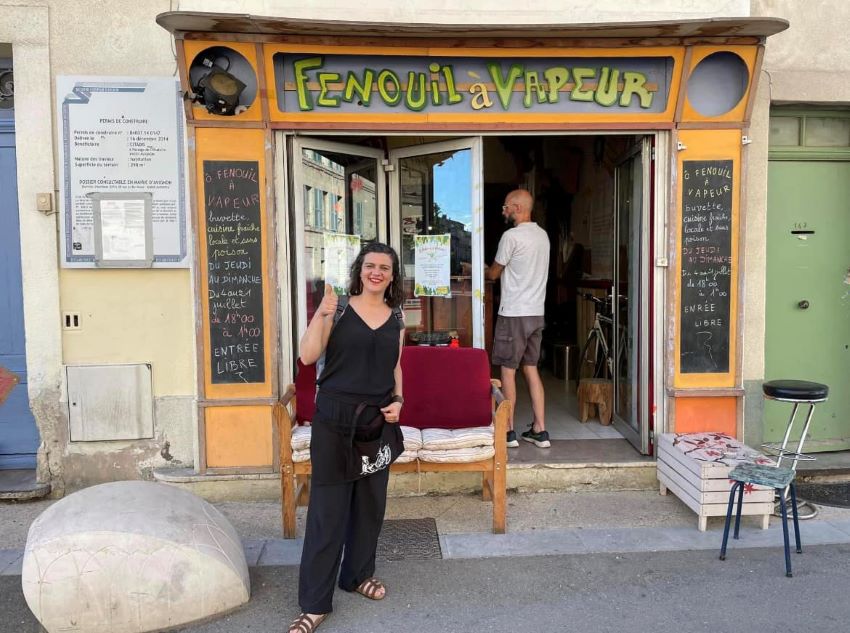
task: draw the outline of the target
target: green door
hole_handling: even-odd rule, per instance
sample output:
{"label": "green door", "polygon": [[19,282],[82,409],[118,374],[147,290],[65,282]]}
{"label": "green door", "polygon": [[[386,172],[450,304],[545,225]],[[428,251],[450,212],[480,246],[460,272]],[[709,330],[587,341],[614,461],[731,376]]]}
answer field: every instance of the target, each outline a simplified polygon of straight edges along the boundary
{"label": "green door", "polygon": [[[828,161],[771,160],[769,164],[767,232],[767,267],[765,369],[766,380],[783,378],[809,380],[827,384],[830,389],[828,402],[816,406],[808,441],[804,449],[811,452],[850,449],[850,162]],[[792,405],[766,400],[764,414],[764,440],[781,442]]]}

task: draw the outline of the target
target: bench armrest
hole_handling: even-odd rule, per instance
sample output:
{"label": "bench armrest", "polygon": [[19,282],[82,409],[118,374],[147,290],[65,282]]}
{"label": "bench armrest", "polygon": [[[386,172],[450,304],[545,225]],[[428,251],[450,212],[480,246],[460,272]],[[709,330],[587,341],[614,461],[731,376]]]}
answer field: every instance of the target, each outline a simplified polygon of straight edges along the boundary
{"label": "bench armrest", "polygon": [[296,392],[294,384],[289,384],[286,389],[286,390],[282,395],[279,400],[279,404],[284,407],[288,406],[289,402],[295,397]]}
{"label": "bench armrest", "polygon": [[283,471],[286,465],[291,464],[292,455],[291,446],[293,423],[293,419],[288,409],[288,404],[294,399],[296,391],[294,384],[289,384],[274,408],[275,412],[275,419],[278,426],[279,456],[281,471]]}

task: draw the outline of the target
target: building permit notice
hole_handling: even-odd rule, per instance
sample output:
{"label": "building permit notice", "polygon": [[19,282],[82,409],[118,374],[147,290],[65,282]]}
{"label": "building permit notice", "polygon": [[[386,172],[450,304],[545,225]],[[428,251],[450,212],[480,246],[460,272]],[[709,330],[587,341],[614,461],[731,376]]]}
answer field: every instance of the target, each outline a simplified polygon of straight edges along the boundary
{"label": "building permit notice", "polygon": [[62,141],[60,202],[62,229],[62,265],[66,267],[95,267],[94,221],[91,193],[151,193],[152,199],[153,267],[180,268],[189,266],[187,226],[186,163],[184,116],[179,84],[173,77],[161,78],[138,77],[134,78],[58,76],[57,81],[58,135]]}

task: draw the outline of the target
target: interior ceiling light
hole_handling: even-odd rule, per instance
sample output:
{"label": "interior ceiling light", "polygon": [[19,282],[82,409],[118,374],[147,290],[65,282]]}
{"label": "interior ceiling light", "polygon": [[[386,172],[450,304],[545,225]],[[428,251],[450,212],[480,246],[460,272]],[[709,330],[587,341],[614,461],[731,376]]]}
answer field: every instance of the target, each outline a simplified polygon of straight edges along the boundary
{"label": "interior ceiling light", "polygon": [[[221,56],[215,59],[204,58],[201,64],[210,69],[197,82],[192,88],[192,93],[186,94],[191,101],[203,104],[210,113],[219,115],[232,116],[246,110],[247,106],[239,105],[239,97],[247,85],[229,72],[230,60],[225,56]],[[220,58],[227,61],[227,66],[223,68],[217,64]]]}

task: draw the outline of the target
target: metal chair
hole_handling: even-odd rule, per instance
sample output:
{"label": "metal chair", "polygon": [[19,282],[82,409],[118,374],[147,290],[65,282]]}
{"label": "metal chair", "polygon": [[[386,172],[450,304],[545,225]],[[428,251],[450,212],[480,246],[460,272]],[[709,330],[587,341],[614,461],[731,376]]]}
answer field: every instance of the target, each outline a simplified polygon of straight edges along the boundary
{"label": "metal chair", "polygon": [[[759,465],[747,463],[739,464],[729,473],[729,478],[735,482],[731,487],[720,556],[720,560],[725,560],[731,518],[736,492],[738,496],[734,538],[738,539],[742,503],[745,484],[753,484],[774,487],[778,496],[783,529],[786,576],[792,576],[787,518],[787,503],[789,490],[797,553],[802,553],[796,492],[794,481],[797,465],[800,460],[815,459],[802,451],[816,404],[826,401],[828,397],[828,386],[819,383],[793,380],[776,380],[764,383],[763,391],[765,398],[794,404],[782,443],[762,443],[762,448],[777,457],[775,466]],[[810,406],[795,450],[791,451],[788,447],[798,408],[802,403]],[[792,460],[790,467],[781,466],[784,459]]]}

